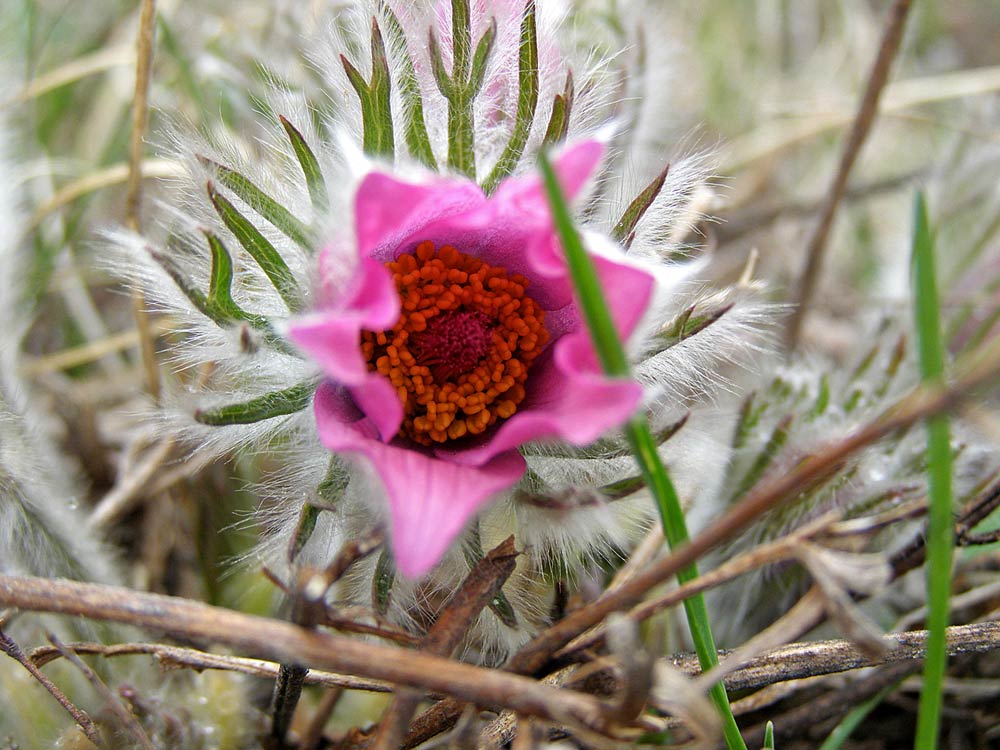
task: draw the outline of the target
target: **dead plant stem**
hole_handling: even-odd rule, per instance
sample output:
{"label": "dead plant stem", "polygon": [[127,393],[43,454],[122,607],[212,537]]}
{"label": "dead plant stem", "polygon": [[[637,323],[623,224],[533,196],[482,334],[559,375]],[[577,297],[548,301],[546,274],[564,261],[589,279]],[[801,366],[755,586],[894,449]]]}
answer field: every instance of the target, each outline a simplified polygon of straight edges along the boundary
{"label": "dead plant stem", "polygon": [[899,48],[912,0],[894,0],[885,25],[878,52],[868,76],[866,87],[841,154],[839,165],[828,191],[820,217],[806,250],[806,262],[796,289],[795,305],[786,334],[786,348],[789,352],[797,346],[803,319],[816,287],[828,238],[852,168],[866,140],[876,116],[880,97],[889,77],[891,66]]}

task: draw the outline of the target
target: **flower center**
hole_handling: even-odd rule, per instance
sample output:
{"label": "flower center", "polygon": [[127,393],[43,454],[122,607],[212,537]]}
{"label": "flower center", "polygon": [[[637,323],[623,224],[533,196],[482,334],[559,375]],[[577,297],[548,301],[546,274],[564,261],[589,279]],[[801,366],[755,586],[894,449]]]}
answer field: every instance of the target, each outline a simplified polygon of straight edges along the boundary
{"label": "flower center", "polygon": [[362,331],[361,347],[371,369],[385,375],[395,387],[404,406],[404,420],[399,434],[426,446],[481,433],[501,419],[512,417],[525,395],[524,385],[531,365],[548,340],[543,311],[525,292],[529,281],[446,245],[437,250],[431,242],[422,242],[414,252],[387,263],[401,299],[401,318],[391,331]]}

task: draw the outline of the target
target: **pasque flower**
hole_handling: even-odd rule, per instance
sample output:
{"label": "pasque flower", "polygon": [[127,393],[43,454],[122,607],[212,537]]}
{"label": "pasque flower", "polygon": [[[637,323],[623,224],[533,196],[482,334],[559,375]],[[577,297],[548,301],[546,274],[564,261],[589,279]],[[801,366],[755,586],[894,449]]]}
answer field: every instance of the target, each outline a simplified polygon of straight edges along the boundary
{"label": "pasque flower", "polygon": [[[639,404],[643,391],[637,383],[603,377],[574,299],[567,269],[537,176],[509,178],[489,197],[472,181],[437,177],[415,184],[375,171],[361,180],[354,200],[355,248],[325,247],[319,267],[351,262],[355,268],[348,280],[320,287],[318,309],[290,323],[290,338],[319,364],[327,378],[317,390],[314,406],[320,440],[332,451],[365,457],[372,464],[385,487],[389,507],[395,560],[402,573],[418,577],[435,564],[469,520],[491,497],[515,484],[526,471],[518,447],[526,442],[550,438],[585,445],[626,420]],[[621,259],[599,254],[595,259],[622,337],[632,333],[653,293],[653,276]],[[591,139],[566,149],[556,164],[565,191],[572,196],[584,186],[603,155],[604,145]]]}

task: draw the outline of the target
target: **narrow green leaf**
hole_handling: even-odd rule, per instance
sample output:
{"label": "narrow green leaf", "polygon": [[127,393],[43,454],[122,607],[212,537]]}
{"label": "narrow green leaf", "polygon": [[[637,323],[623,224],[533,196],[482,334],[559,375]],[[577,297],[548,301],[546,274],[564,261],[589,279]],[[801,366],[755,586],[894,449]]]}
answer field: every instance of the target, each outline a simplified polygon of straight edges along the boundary
{"label": "narrow green leaf", "polygon": [[329,202],[326,184],[317,159],[301,134],[284,115],[278,117],[285,130],[297,159],[302,169],[313,207],[317,214],[324,215],[329,209]]}
{"label": "narrow green leaf", "polygon": [[452,14],[452,32],[453,56],[452,77],[455,81],[464,83],[468,81],[471,63],[472,51],[471,11],[470,0],[451,0]]}
{"label": "narrow green leaf", "polygon": [[661,191],[669,172],[670,167],[669,163],[658,176],[632,200],[611,232],[613,238],[620,243],[625,242],[632,234],[639,222]]}
{"label": "narrow green leaf", "polygon": [[399,87],[404,106],[404,135],[407,147],[411,155],[433,170],[438,169],[425,124],[422,94],[416,76],[412,60],[406,48],[407,40],[398,19],[388,4],[383,3],[383,9],[387,30],[392,45],[400,51],[397,61],[400,65],[399,80]]}
{"label": "narrow green leaf", "polygon": [[887,686],[870,698],[854,707],[835,727],[820,746],[819,750],[839,750],[857,727],[895,688],[895,683]]}
{"label": "narrow green leaf", "polygon": [[230,190],[273,226],[306,250],[311,250],[313,245],[309,232],[306,226],[294,216],[291,212],[262,190],[249,179],[240,173],[203,156],[198,155],[200,162],[214,171],[220,183]]}
{"label": "narrow green leaf", "polygon": [[428,42],[432,73],[441,94],[450,101],[453,95],[453,82],[445,66],[441,49],[433,29],[429,32]]}
{"label": "narrow green leaf", "polygon": [[214,426],[255,423],[263,420],[295,413],[307,407],[311,403],[316,387],[315,381],[306,381],[284,390],[274,391],[248,401],[195,412],[195,420],[202,424]]}
{"label": "narrow green leaf", "polygon": [[381,553],[377,562],[372,583],[372,599],[373,609],[377,615],[383,616],[388,612],[391,596],[391,592],[396,576],[395,564],[390,550],[387,545]]}
{"label": "narrow green leaf", "polygon": [[768,721],[765,727],[765,733],[762,746],[762,750],[775,750],[774,730],[773,721]]}
{"label": "narrow green leaf", "polygon": [[344,465],[338,457],[332,456],[326,474],[317,488],[317,494],[321,501],[328,507],[334,507],[342,500],[349,483],[349,475]]}
{"label": "narrow green leaf", "polygon": [[196,309],[219,325],[224,325],[232,321],[222,314],[210,305],[205,294],[193,286],[190,282],[180,271],[169,257],[152,247],[146,247],[153,259],[161,266]]}
{"label": "narrow green leaf", "polygon": [[[508,627],[514,629],[518,628],[518,622],[515,611],[501,588],[497,592],[487,605],[496,617]],[[479,528],[477,520],[475,524],[474,532],[470,538],[471,542],[465,552],[465,559],[470,569],[474,568],[484,557]]]}
{"label": "narrow green leaf", "polygon": [[381,156],[392,157],[395,150],[392,112],[391,107],[391,79],[384,41],[377,20],[373,17],[371,33],[371,54],[372,76],[369,88],[371,98],[377,136],[377,149],[374,153]]}
{"label": "narrow green leaf", "polygon": [[209,181],[207,188],[210,199],[223,222],[244,248],[254,259],[271,281],[282,298],[293,313],[300,308],[302,301],[301,293],[294,277],[284,260],[274,247],[249,220],[244,217],[228,200],[216,191],[213,184]]}
{"label": "narrow green leaf", "polygon": [[787,415],[778,422],[768,440],[743,478],[738,484],[733,496],[733,501],[744,494],[748,490],[762,477],[787,441],[793,419],[793,415]]}
{"label": "narrow green leaf", "polygon": [[511,138],[482,187],[486,193],[492,193],[503,179],[512,173],[520,160],[529,136],[537,107],[539,92],[539,67],[535,0],[527,0],[522,21],[519,51],[519,70],[518,74],[519,88],[518,104]]}
{"label": "narrow green leaf", "polygon": [[[938,743],[944,675],[947,663],[946,629],[948,624],[953,548],[952,487],[952,456],[947,415],[942,414],[927,419],[927,466],[929,503],[926,568],[928,609],[927,623],[928,639],[918,713],[915,746],[918,750],[934,750]],[[918,192],[914,202],[914,231],[912,244],[916,329],[922,377],[925,383],[937,385],[944,382],[945,364],[945,348],[941,333],[940,310],[937,287],[934,243],[923,195]]]}
{"label": "narrow green leaf", "polygon": [[469,86],[473,97],[478,96],[484,82],[488,63],[497,35],[497,25],[494,18],[481,38],[477,45],[472,63]]}
{"label": "narrow green leaf", "polygon": [[563,93],[555,95],[549,122],[543,140],[543,146],[549,146],[563,141],[567,136],[574,98],[574,81],[572,71],[568,71],[566,83]]}
{"label": "narrow green leaf", "polygon": [[369,86],[360,72],[342,53],[340,59],[349,81],[359,98],[362,113],[363,149],[366,154],[379,154],[380,137],[373,99]]}
{"label": "narrow green leaf", "polygon": [[452,41],[453,47],[451,81],[445,95],[449,102],[448,125],[448,137],[449,141],[448,158],[449,167],[473,180],[476,180],[474,111],[473,107],[475,94],[470,85],[470,75],[473,55],[472,46],[471,12],[469,0],[452,0]]}
{"label": "narrow green leaf", "polygon": [[212,263],[209,286],[208,302],[212,307],[231,320],[246,320],[249,316],[237,304],[232,297],[231,288],[233,280],[233,269],[231,257],[223,242],[211,231],[203,230],[209,245],[212,258]]}
{"label": "narrow green leaf", "polygon": [[817,396],[813,407],[809,415],[811,419],[817,418],[826,412],[830,402],[830,389],[828,377],[825,372],[821,377]]}
{"label": "narrow green leaf", "polygon": [[311,503],[305,502],[300,512],[299,522],[288,546],[287,555],[288,564],[294,564],[304,548],[315,529],[321,510]]}
{"label": "narrow green leaf", "polygon": [[[602,293],[596,270],[577,233],[566,202],[551,164],[544,152],[540,159],[545,189],[553,215],[553,221],[564,250],[577,297],[603,369],[612,377],[629,377],[629,364]],[[636,416],[626,426],[625,431],[646,484],[657,503],[664,529],[664,534],[671,548],[687,543],[688,537],[683,511],[675,488],[661,460],[656,442],[644,417]],[[707,671],[717,663],[718,656],[704,600],[700,594],[684,600],[684,605],[692,637],[702,670]],[[710,688],[710,696],[723,719],[723,729],[728,750],[746,750],[731,709],[724,685],[720,681]],[[678,580],[683,583],[698,577],[697,566],[692,564],[678,572]]]}

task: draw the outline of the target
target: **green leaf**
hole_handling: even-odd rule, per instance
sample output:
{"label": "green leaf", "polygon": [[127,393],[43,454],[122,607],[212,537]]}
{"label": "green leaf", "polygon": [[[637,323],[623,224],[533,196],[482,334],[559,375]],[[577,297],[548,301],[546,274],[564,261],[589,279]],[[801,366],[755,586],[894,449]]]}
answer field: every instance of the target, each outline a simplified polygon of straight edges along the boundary
{"label": "green leaf", "polygon": [[313,245],[308,228],[283,206],[253,183],[249,178],[204,156],[199,155],[198,158],[201,163],[214,171],[220,183],[230,190],[273,226],[306,250],[312,250]]}
{"label": "green leaf", "polygon": [[787,441],[793,419],[793,415],[787,415],[779,421],[765,445],[746,474],[738,484],[732,501],[741,496],[754,485],[764,474]]}
{"label": "green leaf", "polygon": [[670,167],[669,163],[656,178],[634,198],[612,230],[611,234],[614,239],[620,243],[631,242],[630,238],[638,223],[655,200],[661,191],[669,172]]}
{"label": "green leaf", "polygon": [[765,733],[762,748],[762,750],[775,750],[774,731],[773,721],[767,721],[765,728]]}
{"label": "green leaf", "polygon": [[448,98],[449,102],[448,132],[449,140],[448,162],[450,167],[474,180],[476,176],[474,112],[473,108],[475,93],[470,85],[472,56],[471,15],[469,0],[452,0],[452,27],[453,59],[451,81]]}
{"label": "green leaf", "polygon": [[283,390],[271,392],[245,402],[237,403],[195,412],[195,420],[202,424],[213,426],[219,426],[239,424],[252,424],[263,420],[295,413],[305,408],[311,403],[317,382],[310,380]]}
{"label": "green leaf", "polygon": [[550,146],[562,141],[567,137],[574,97],[574,83],[572,71],[568,71],[566,84],[563,92],[554,97],[550,119],[543,140],[543,146]]}
{"label": "green leaf", "polygon": [[151,257],[161,266],[196,309],[214,322],[220,325],[225,325],[233,321],[209,304],[208,299],[204,293],[193,286],[190,282],[180,271],[168,256],[152,247],[146,247]]}
{"label": "green leaf", "polygon": [[[926,570],[928,609],[927,622],[928,638],[918,712],[915,748],[919,750],[934,750],[937,746],[947,654],[946,630],[948,623],[953,550],[952,487],[952,456],[947,415],[941,414],[927,419],[927,464],[929,512],[928,517]],[[912,246],[916,327],[922,379],[927,384],[943,384],[945,372],[945,349],[941,331],[940,304],[938,298],[934,243],[923,195],[918,192],[914,201],[914,229]]]}
{"label": "green leaf", "polygon": [[478,43],[473,58],[469,84],[473,97],[478,95],[485,80],[487,64],[497,36],[497,25],[494,18]]}
{"label": "green leaf", "polygon": [[366,81],[358,69],[341,53],[340,59],[350,83],[359,97],[362,113],[363,137],[363,151],[370,155],[391,157],[394,152],[394,138],[391,105],[391,80],[384,42],[377,20],[373,18],[371,34],[371,60],[372,72],[370,81]]}
{"label": "green leaf", "polygon": [[519,49],[519,70],[518,74],[519,88],[518,104],[511,138],[483,186],[485,193],[492,193],[503,179],[511,174],[521,158],[531,130],[538,101],[539,90],[538,51],[536,17],[536,8],[534,0],[527,0],[521,26],[521,35]]}
{"label": "green leaf", "polygon": [[209,288],[209,292],[207,300],[209,305],[230,320],[246,320],[250,317],[236,304],[231,293],[231,287],[233,279],[233,270],[231,256],[222,241],[213,232],[206,230],[202,230],[209,244],[212,260]]}
{"label": "green leaf", "polygon": [[404,104],[404,135],[407,147],[411,155],[433,170],[438,169],[425,124],[422,94],[416,76],[412,61],[406,49],[407,42],[402,28],[396,16],[388,5],[383,2],[383,10],[388,33],[393,45],[403,52],[397,56],[400,65],[399,78],[400,93]]}
{"label": "green leaf", "polygon": [[394,560],[389,548],[387,545],[381,553],[377,562],[372,583],[372,602],[375,613],[380,616],[384,616],[388,612],[391,596],[391,592],[396,576],[396,570]]}
{"label": "green leaf", "polygon": [[321,509],[307,501],[300,510],[299,522],[288,546],[287,555],[288,564],[294,564],[304,548],[316,527]]}
{"label": "green leaf", "polygon": [[[542,153],[541,162],[544,184],[556,229],[560,238],[582,312],[604,371],[612,377],[629,377],[629,366],[625,351],[619,339],[601,289],[596,270],[577,233],[553,168],[546,155]],[[659,455],[656,442],[645,419],[637,416],[626,425],[625,431],[646,484],[657,503],[664,529],[664,534],[671,548],[688,543],[688,536],[683,511],[675,488]],[[699,594],[685,600],[684,605],[692,637],[702,670],[707,671],[719,661],[703,596]],[[728,750],[746,750],[731,709],[724,685],[719,681],[710,688],[709,695],[723,719],[723,729]],[[693,563],[678,572],[678,580],[683,583],[698,577],[697,568]]]}
{"label": "green leaf", "polygon": [[314,209],[318,215],[324,215],[329,209],[329,202],[326,184],[317,159],[301,134],[283,115],[278,117],[285,130],[297,159],[303,171],[307,187]]}
{"label": "green leaf", "polygon": [[823,373],[820,380],[817,396],[813,407],[810,412],[810,419],[817,418],[826,412],[830,402],[830,388],[827,374]]}
{"label": "green leaf", "polygon": [[213,184],[209,181],[207,188],[210,199],[223,222],[244,248],[254,259],[271,281],[277,291],[292,312],[298,311],[302,303],[301,293],[294,277],[284,260],[274,247],[249,220],[244,217],[228,200],[216,191]]}
{"label": "green leaf", "polygon": [[895,688],[897,684],[890,684],[862,703],[854,707],[837,725],[820,746],[819,750],[839,750],[857,727]]}
{"label": "green leaf", "polygon": [[[518,622],[515,611],[503,591],[501,587],[490,601],[488,607],[498,619],[508,627],[514,629],[518,628]],[[474,532],[470,537],[471,541],[465,552],[465,559],[470,569],[474,568],[484,557],[478,522],[476,522]]]}

